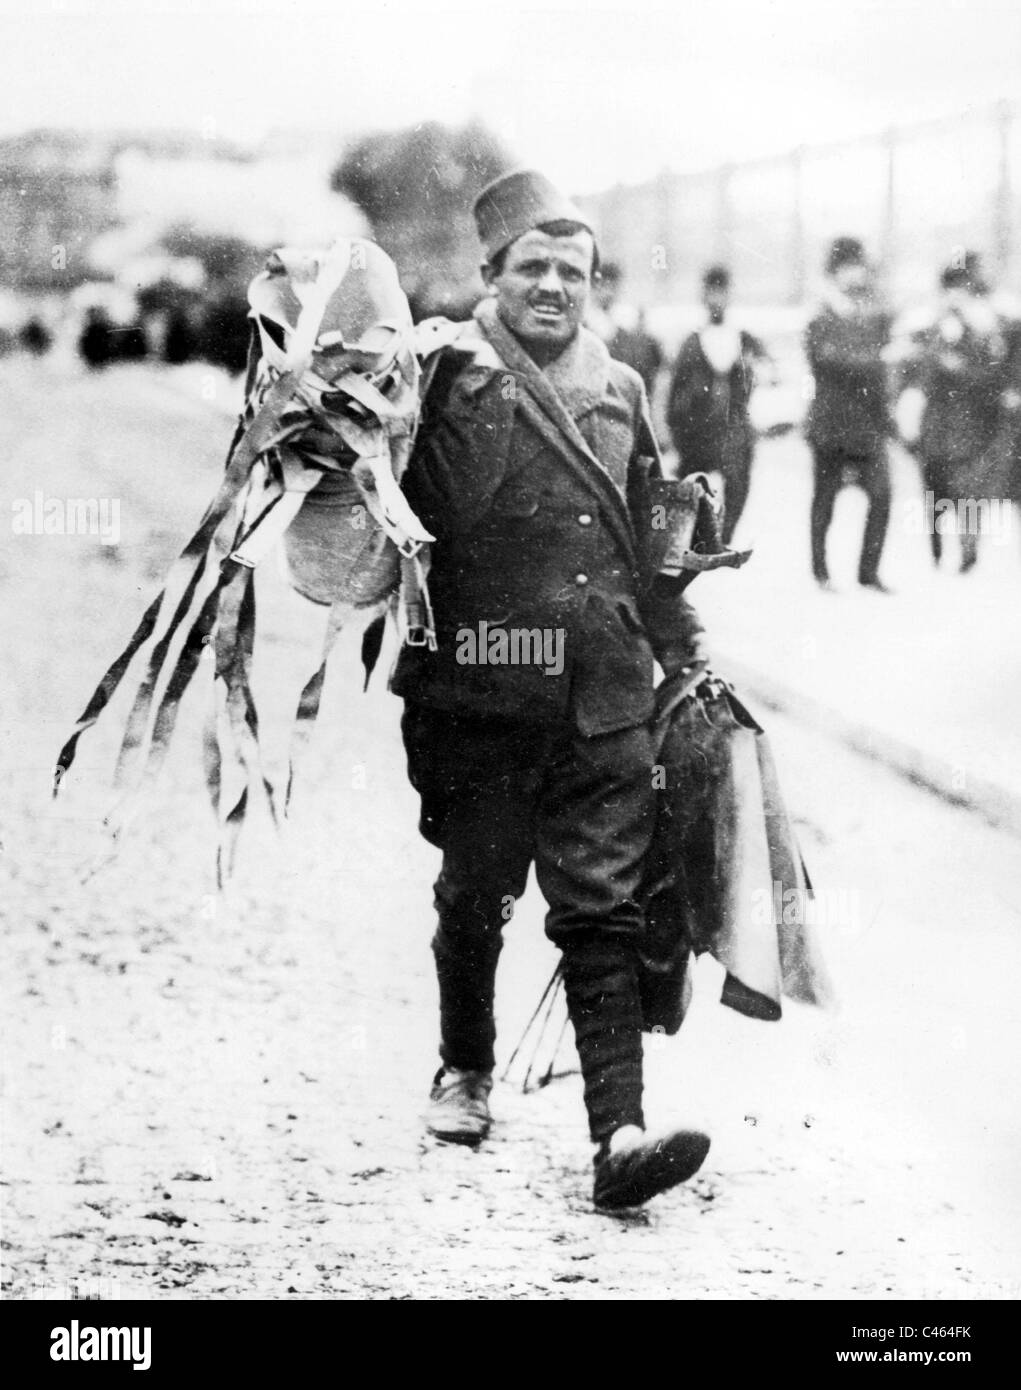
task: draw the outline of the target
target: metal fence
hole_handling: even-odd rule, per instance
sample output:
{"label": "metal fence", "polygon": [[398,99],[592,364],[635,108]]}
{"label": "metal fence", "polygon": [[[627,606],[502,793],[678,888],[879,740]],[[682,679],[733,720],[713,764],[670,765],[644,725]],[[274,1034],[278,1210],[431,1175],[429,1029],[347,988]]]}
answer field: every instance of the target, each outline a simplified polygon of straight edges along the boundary
{"label": "metal fence", "polygon": [[621,185],[579,201],[598,219],[604,255],[621,263],[627,277],[627,298],[650,307],[690,301],[697,296],[700,272],[711,261],[729,264],[742,302],[800,304],[817,284],[827,243],[837,234],[863,237],[895,304],[925,296],[932,292],[938,270],[963,248],[978,250],[995,285],[1021,290],[1021,254],[1015,244],[1019,228],[1017,188],[1021,187],[1021,127],[1016,106],[1005,101],[987,108],[838,143],[800,147],[781,155],[690,174],[666,172],[645,185]]}

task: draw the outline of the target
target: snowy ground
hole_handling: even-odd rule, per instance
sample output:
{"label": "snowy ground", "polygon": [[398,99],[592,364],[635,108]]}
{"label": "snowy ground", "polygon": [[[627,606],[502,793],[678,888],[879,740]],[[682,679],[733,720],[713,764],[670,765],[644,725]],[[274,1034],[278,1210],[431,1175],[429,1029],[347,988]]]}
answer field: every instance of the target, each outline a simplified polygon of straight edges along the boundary
{"label": "snowy ground", "polygon": [[[700,966],[695,1008],[679,1039],[649,1042],[649,1115],[702,1119],[715,1140],[697,1180],[628,1221],[593,1214],[579,1078],[572,1076],[533,1096],[497,1086],[493,1139],[477,1153],[433,1145],[422,1136],[420,1116],[435,1060],[435,993],[428,946],[435,854],[418,839],[397,733],[398,702],[376,684],[359,694],[356,632],[342,639],[314,747],[284,843],[256,819],[231,901],[217,900],[196,738],[205,689],[193,691],[160,791],[113,863],[81,883],[98,849],[117,714],[83,746],[80,766],[55,808],[45,796],[55,752],[100,671],[122,643],[215,483],[229,431],[221,416],[145,367],[71,378],[51,365],[3,362],[6,499],[74,495],[121,499],[122,544],[104,549],[94,537],[12,536],[2,555],[5,702],[0,737],[8,796],[2,809],[4,969],[4,1288],[20,1298],[68,1288],[151,1298],[1016,1298],[1021,1292],[1016,1071],[1021,933],[1017,840],[779,714],[766,715],[815,878],[831,892],[826,940],[843,1007],[827,1017],[791,1006],[780,1025],[752,1023],[718,1006],[718,968]],[[811,630],[827,667],[839,650],[839,614],[855,614],[847,646],[882,601],[848,593],[820,609],[806,584],[802,512],[791,528],[788,579],[779,558],[776,479],[804,492],[803,446],[790,439],[767,446],[747,519],[763,553],[760,570],[700,579],[693,591],[721,649],[743,659],[789,661],[791,631]],[[297,692],[314,659],[316,622],[267,569],[260,687],[276,759]],[[509,931],[498,1002],[505,1057],[554,963],[533,889]],[[919,621],[908,558],[890,565],[909,632]],[[1008,703],[1003,650],[993,649],[975,676]],[[864,703],[877,677],[866,650],[844,673]],[[967,581],[936,579],[952,607],[958,583],[992,594],[998,559]],[[913,679],[925,653],[913,652],[903,679]],[[850,498],[837,523],[851,527]]]}
{"label": "snowy ground", "polygon": [[839,496],[828,547],[830,571],[838,593],[822,593],[810,580],[809,544],[810,462],[802,440],[792,436],[760,443],[749,502],[734,544],[756,552],[744,571],[701,578],[691,591],[722,660],[732,656],[776,686],[786,687],[797,706],[818,706],[832,715],[828,725],[855,732],[859,745],[887,749],[945,795],[969,799],[1021,832],[1021,602],[1021,512],[1004,504],[991,514],[997,525],[981,538],[979,564],[967,576],[958,574],[960,554],[957,535],[945,535],[942,566],[933,566],[924,525],[923,491],[916,462],[901,449],[892,449],[894,492],[889,533],[881,571],[895,595],[887,598],[863,590],[854,582],[867,502],[858,488],[846,488]]}

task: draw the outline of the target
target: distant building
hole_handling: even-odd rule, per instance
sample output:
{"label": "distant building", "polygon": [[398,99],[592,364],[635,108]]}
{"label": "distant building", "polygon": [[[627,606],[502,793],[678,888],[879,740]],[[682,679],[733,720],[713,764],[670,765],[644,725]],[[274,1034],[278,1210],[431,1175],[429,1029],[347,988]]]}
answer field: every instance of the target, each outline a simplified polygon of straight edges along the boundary
{"label": "distant building", "polygon": [[337,156],[338,139],[326,151],[313,147],[284,148],[279,141],[243,160],[212,158],[201,148],[181,157],[135,147],[124,150],[115,158],[118,219],[128,226],[142,221],[164,227],[188,222],[200,231],[236,235],[257,246],[325,243],[339,235],[364,235],[366,221],[349,200],[329,190],[329,175]]}
{"label": "distant building", "polygon": [[115,179],[107,145],[69,132],[36,132],[0,141],[0,278],[8,287],[37,292],[72,287],[90,277],[86,251],[94,238],[117,221]]}
{"label": "distant building", "polygon": [[153,250],[168,227],[191,223],[199,232],[235,235],[260,248],[294,242],[313,244],[340,235],[364,234],[366,221],[348,200],[329,190],[329,174],[344,140],[339,136],[272,137],[264,149],[239,147],[186,132],[84,134],[47,129],[0,140],[0,278],[8,288],[34,294],[66,291],[92,278],[116,276],[123,265]]}

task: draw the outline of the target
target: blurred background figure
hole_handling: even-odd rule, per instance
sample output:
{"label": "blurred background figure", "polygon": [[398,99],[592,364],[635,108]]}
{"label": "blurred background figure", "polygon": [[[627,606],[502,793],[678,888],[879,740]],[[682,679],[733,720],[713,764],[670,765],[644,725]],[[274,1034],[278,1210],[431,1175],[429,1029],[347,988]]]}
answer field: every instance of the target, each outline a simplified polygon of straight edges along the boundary
{"label": "blurred background figure", "polygon": [[731,276],[726,266],[715,265],[708,268],[702,278],[703,300],[707,315],[705,323],[683,341],[672,373],[667,408],[668,426],[680,460],[679,473],[718,472],[725,483],[723,541],[729,545],[747,501],[755,444],[755,431],[749,416],[749,402],[755,382],[754,364],[758,360],[769,360],[762,344],[755,336],[733,324],[729,314]]}
{"label": "blurred background figure", "polygon": [[116,362],[141,360],[148,354],[148,341],[140,312],[136,293],[126,285],[99,281],[87,281],[72,291],[68,298],[67,316],[78,355],[90,369],[99,369]]}
{"label": "blurred background figure", "polygon": [[33,315],[21,327],[18,334],[18,342],[23,349],[33,355],[38,356],[44,355],[51,345],[52,335],[49,329],[40,317]]}
{"label": "blurred background figure", "polygon": [[632,367],[641,376],[651,401],[654,395],[656,383],[664,358],[660,342],[647,330],[644,310],[627,305],[619,299],[623,276],[620,266],[613,262],[607,262],[602,265],[599,279],[596,284],[588,315],[589,326],[603,339],[612,357]]}
{"label": "blurred background figure", "polygon": [[1004,316],[1004,327],[1007,349],[1005,373],[1006,386],[1001,399],[1001,423],[997,439],[993,447],[995,477],[1000,486],[1000,495],[1021,509],[1021,320],[1010,316]]}
{"label": "blurred background figure", "polygon": [[78,342],[79,353],[90,368],[99,368],[115,361],[136,361],[145,357],[149,349],[142,323],[116,324],[102,306],[95,305],[87,309]]}
{"label": "blurred background figure", "polygon": [[884,353],[891,336],[891,316],[874,301],[872,275],[860,240],[843,235],[832,242],[826,262],[827,282],[821,305],[807,326],[805,342],[806,357],[816,384],[805,433],[813,453],[814,487],[811,508],[811,547],[813,576],[823,589],[832,589],[826,555],[826,541],[838,492],[846,483],[857,483],[867,494],[869,503],[858,569],[858,583],[881,594],[890,592],[879,576],[879,566],[888,527],[891,502],[891,480],[886,440],[892,429]]}
{"label": "blurred background figure", "polygon": [[86,310],[77,345],[81,357],[91,367],[105,366],[113,357],[114,351],[111,323],[104,311],[97,306]]}
{"label": "blurred background figure", "polygon": [[[992,305],[978,255],[969,250],[956,256],[940,273],[940,303],[934,321],[914,333],[904,368],[904,386],[919,391],[923,399],[917,443],[924,493],[932,495],[925,510],[933,559],[939,565],[943,546],[943,511],[938,504],[946,498],[954,503],[961,550],[960,571],[965,573],[976,564],[981,515],[977,502],[1001,495],[1006,481],[998,477],[1000,460],[992,446],[1001,434],[1006,412],[1011,405],[1007,327]],[[964,514],[958,504],[970,500]]]}

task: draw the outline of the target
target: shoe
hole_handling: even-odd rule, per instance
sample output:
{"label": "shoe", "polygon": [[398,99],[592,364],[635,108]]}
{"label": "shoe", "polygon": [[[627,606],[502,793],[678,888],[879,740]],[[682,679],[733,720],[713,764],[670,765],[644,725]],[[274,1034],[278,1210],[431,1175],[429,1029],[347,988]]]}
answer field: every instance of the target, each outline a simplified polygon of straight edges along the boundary
{"label": "shoe", "polygon": [[821,576],[814,576],[819,589],[824,592],[834,594],[839,592],[828,576]]}
{"label": "shoe", "polygon": [[594,1203],[598,1209],[611,1210],[636,1206],[692,1177],[702,1165],[710,1147],[710,1136],[696,1130],[679,1130],[659,1137],[641,1134],[630,1143],[614,1151],[604,1148],[595,1160]]}
{"label": "shoe", "polygon": [[859,579],[860,586],[875,592],[886,595],[891,595],[894,591],[881,581],[877,576],[866,579]]}
{"label": "shoe", "polygon": [[436,1074],[430,1095],[430,1102],[426,1115],[426,1127],[429,1133],[444,1141],[476,1146],[487,1136],[491,1123],[488,1099],[493,1083],[492,1072],[472,1070],[442,1069]]}

